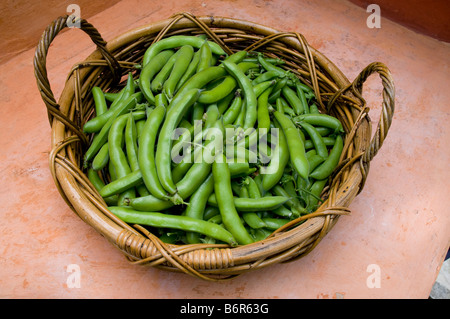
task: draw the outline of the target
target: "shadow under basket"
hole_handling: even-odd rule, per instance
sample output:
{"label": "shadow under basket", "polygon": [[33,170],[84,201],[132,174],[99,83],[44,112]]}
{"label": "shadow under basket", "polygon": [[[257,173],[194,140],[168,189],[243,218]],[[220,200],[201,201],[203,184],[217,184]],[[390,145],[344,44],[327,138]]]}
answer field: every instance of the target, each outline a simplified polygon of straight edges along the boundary
{"label": "shadow under basket", "polygon": [[[188,13],[179,13],[169,19],[146,25],[127,32],[106,43],[96,29],[85,20],[80,20],[80,29],[87,33],[98,48],[82,62],[75,65],[70,71],[60,98],[56,101],[49,84],[46,67],[47,54],[51,43],[61,30],[67,27],[68,16],[60,17],[50,24],[44,32],[35,52],[34,65],[38,87],[47,110],[52,132],[51,137],[50,168],[58,190],[71,209],[83,220],[115,246],[133,263],[151,266],[171,271],[183,272],[203,279],[215,281],[229,279],[241,274],[274,264],[296,260],[311,252],[337,222],[340,215],[349,213],[349,205],[361,191],[368,174],[370,163],[382,145],[392,121],[394,110],[394,84],[389,69],[382,63],[377,62],[369,64],[351,83],[331,61],[308,44],[304,36],[294,32],[281,32],[262,25],[246,21],[222,17],[195,17]],[[242,50],[263,52],[266,56],[285,60],[283,67],[293,73],[314,91],[321,112],[333,115],[342,122],[345,132],[345,142],[339,165],[329,179],[327,186],[322,193],[323,202],[315,212],[293,220],[264,240],[237,247],[213,244],[193,244],[179,245],[167,244],[141,226],[126,224],[110,212],[102,198],[90,182],[83,167],[83,156],[89,144],[91,136],[84,134],[82,128],[85,122],[94,115],[94,102],[90,91],[95,85],[106,91],[117,92],[124,84],[124,79],[128,72],[136,72],[146,50],[153,42],[174,35],[197,35],[204,34],[221,46],[227,54]],[[363,84],[372,73],[378,73],[382,82],[382,108],[376,131],[372,134],[368,108],[362,94]]]}

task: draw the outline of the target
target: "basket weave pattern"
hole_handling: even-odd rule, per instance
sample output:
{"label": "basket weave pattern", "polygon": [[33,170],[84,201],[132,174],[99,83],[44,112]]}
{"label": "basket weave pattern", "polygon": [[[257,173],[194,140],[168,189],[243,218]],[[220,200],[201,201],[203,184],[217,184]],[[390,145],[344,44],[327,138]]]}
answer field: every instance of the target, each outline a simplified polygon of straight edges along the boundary
{"label": "basket weave pattern", "polygon": [[[229,279],[246,272],[282,262],[292,261],[308,254],[332,228],[338,220],[340,215],[350,213],[348,206],[361,191],[368,174],[370,162],[383,144],[392,121],[394,110],[395,89],[389,69],[383,64],[378,62],[370,64],[351,83],[332,62],[308,44],[304,36],[298,33],[277,31],[261,25],[241,20],[219,17],[196,17],[188,13],[179,13],[167,20],[144,26],[126,33],[106,43],[95,28],[85,20],[81,20],[81,29],[88,34],[98,48],[82,62],[77,64],[71,69],[58,103],[52,93],[46,70],[46,58],[51,42],[67,25],[68,16],[58,18],[45,30],[36,49],[34,65],[38,88],[46,106],[52,131],[52,148],[49,158],[50,168],[58,190],[71,209],[83,220],[111,242],[133,263],[147,265],[173,271],[183,272],[207,280],[220,280]],[[82,133],[83,124],[94,115],[94,102],[90,93],[93,86],[116,93],[124,84],[123,77],[131,71],[138,75],[138,66],[146,49],[153,43],[165,37],[178,34],[189,35],[205,34],[221,46],[229,54],[241,50],[262,52],[271,57],[280,58],[286,61],[284,66],[314,90],[320,110],[339,118],[345,129],[345,142],[340,163],[330,178],[329,183],[322,193],[323,203],[314,213],[293,220],[264,240],[248,245],[231,248],[225,245],[200,244],[188,245],[177,245],[165,244],[143,227],[124,223],[109,211],[104,201],[90,182],[82,168],[82,157],[92,137]],[[362,95],[362,86],[366,79],[374,73],[378,73],[383,84],[381,117],[372,138],[369,110]]]}

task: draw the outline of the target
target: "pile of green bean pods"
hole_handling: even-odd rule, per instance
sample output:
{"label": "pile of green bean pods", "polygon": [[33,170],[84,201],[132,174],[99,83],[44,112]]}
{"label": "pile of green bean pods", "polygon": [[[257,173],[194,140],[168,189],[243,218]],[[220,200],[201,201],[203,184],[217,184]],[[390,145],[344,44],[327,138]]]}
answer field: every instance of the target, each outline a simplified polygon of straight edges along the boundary
{"label": "pile of green bean pods", "polygon": [[291,72],[283,67],[284,62],[256,52],[239,51],[227,56],[220,46],[204,37],[178,35],[165,38],[149,46],[145,53],[137,75],[130,72],[124,85],[114,93],[94,87],[92,92],[96,114],[83,125],[84,132],[93,136],[84,156],[84,167],[92,184],[103,198],[110,211],[126,223],[143,225],[164,242],[177,244],[220,243],[232,246],[249,244],[266,238],[273,232],[292,220],[315,211],[322,201],[321,194],[339,161],[343,148],[343,126],[339,120],[318,110],[314,92]]}

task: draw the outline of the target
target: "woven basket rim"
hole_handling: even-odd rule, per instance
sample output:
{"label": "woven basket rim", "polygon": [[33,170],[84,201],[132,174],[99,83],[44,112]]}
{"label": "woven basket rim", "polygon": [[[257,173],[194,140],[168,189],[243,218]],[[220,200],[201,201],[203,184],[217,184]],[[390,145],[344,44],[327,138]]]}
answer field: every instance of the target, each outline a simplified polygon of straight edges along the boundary
{"label": "woven basket rim", "polygon": [[[314,217],[308,218],[301,225],[277,234],[265,240],[244,246],[229,247],[200,244],[190,245],[165,245],[149,234],[145,235],[114,217],[99,201],[84,188],[89,188],[89,182],[85,176],[80,177],[76,167],[69,170],[63,159],[73,156],[66,147],[80,141],[75,135],[67,136],[66,125],[56,117],[52,120],[52,131],[50,164],[53,169],[54,179],[66,201],[76,214],[114,245],[134,263],[146,264],[173,271],[182,271],[207,280],[227,279],[254,269],[265,267],[271,264],[291,260],[289,253],[302,257],[312,250],[333,226],[341,213],[348,213],[348,206],[361,190],[367,175],[370,160],[362,162],[364,150],[370,149],[371,123],[367,113],[359,119],[357,128],[352,132],[361,153],[357,159],[350,163],[346,176],[352,176],[351,181],[341,177],[341,187],[323,203]],[[281,32],[272,28],[245,20],[223,17],[202,16],[193,18],[212,28],[239,28],[245,32],[251,31],[262,36],[268,36]],[[138,27],[117,36],[104,46],[111,53],[126,45],[155,34],[175,20],[172,18],[151,23]],[[330,60],[317,50],[308,45],[315,63],[328,72],[342,95],[352,84]],[[62,113],[68,114],[76,94],[74,77],[81,82],[94,66],[80,68],[76,67],[77,72],[71,72],[58,102]],[[185,14],[172,26],[172,30],[198,26],[191,20],[190,15]],[[102,53],[98,48],[81,63],[102,60]],[[297,39],[286,37],[278,40],[289,46],[299,46]],[[355,121],[360,115],[354,110],[350,110]],[[357,81],[365,82],[364,76]],[[330,207],[329,200],[334,201]]]}

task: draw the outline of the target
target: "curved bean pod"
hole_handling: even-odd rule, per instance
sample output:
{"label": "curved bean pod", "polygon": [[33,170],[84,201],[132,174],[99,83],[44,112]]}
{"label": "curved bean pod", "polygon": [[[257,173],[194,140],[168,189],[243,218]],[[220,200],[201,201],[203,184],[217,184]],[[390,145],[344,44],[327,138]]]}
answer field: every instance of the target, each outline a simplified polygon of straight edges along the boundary
{"label": "curved bean pod", "polygon": [[[103,181],[100,177],[98,173],[98,171],[96,171],[91,168],[88,169],[88,173],[87,175],[89,180],[97,191],[101,192],[100,191],[105,185]],[[116,195],[112,195],[114,196],[104,198],[105,203],[108,205],[112,205],[116,206],[118,202],[118,196]]]}
{"label": "curved bean pod", "polygon": [[239,244],[249,244],[254,241],[247,231],[241,221],[233,201],[233,194],[231,186],[231,178],[229,168],[224,154],[221,155],[221,160],[212,162],[212,171],[214,182],[214,189],[217,199],[217,204],[225,227],[236,239]]}
{"label": "curved bean pod", "polygon": [[225,112],[223,115],[223,119],[224,125],[230,124],[234,122],[239,115],[242,105],[242,99],[239,91],[236,91],[236,94],[230,106]]}
{"label": "curved bean pod", "polygon": [[[197,219],[203,219],[203,215],[207,204],[207,200],[210,195],[214,190],[214,181],[211,173],[206,180],[202,184],[192,195],[190,198],[189,203],[185,211],[185,216]],[[192,244],[200,242],[199,238],[199,234],[194,232],[188,232],[186,235],[186,239],[188,243]]]}
{"label": "curved bean pod", "polygon": [[178,51],[174,53],[162,67],[158,73],[156,75],[151,82],[150,88],[153,93],[158,93],[162,92],[163,86],[166,81],[170,75],[172,71],[174,66],[180,55],[180,51]]}
{"label": "curved bean pod", "polygon": [[197,68],[200,58],[200,51],[198,50],[196,51],[195,51],[191,61],[186,71],[181,78],[177,84],[175,91],[177,91],[184,85],[186,81],[192,77],[196,72]]}
{"label": "curved bean pod", "polygon": [[138,84],[141,91],[144,95],[147,101],[151,104],[155,104],[155,98],[153,93],[151,89],[151,83],[154,77],[174,54],[175,52],[172,50],[164,50],[154,57],[142,70],[140,75]]}
{"label": "curved bean pod", "polygon": [[[144,67],[162,50],[171,49],[185,45],[190,45],[198,49],[202,46],[205,40],[200,37],[195,36],[175,35],[161,40],[149,46],[149,48],[145,51],[142,63]],[[226,55],[225,51],[216,43],[211,41],[207,41],[213,53],[219,55]]]}
{"label": "curved bean pod", "polygon": [[181,119],[184,115],[190,106],[192,106],[197,99],[199,94],[199,89],[192,89],[182,96],[179,103],[172,105],[167,114],[166,119],[163,124],[158,138],[155,158],[158,177],[163,188],[171,195],[175,195],[177,191],[172,178],[171,165],[172,161],[171,157],[172,139],[172,135]]}
{"label": "curved bean pod", "polygon": [[341,135],[337,135],[335,144],[331,150],[329,155],[327,159],[313,171],[310,175],[313,179],[320,180],[325,179],[330,176],[338,164],[343,148],[343,139]]}
{"label": "curved bean pod", "polygon": [[128,103],[130,97],[135,93],[135,89],[133,77],[131,71],[128,75],[127,83],[120,98],[115,102],[110,107],[107,111],[100,115],[93,118],[85,123],[82,130],[86,133],[90,133],[99,132],[112,116],[113,118],[117,109],[121,109],[124,105]]}
{"label": "curved bean pod", "polygon": [[155,147],[157,136],[165,116],[165,109],[163,105],[159,105],[150,113],[146,121],[141,135],[139,139],[138,158],[139,167],[142,173],[144,183],[152,195],[160,199],[167,199],[168,197],[166,190],[162,186],[158,177],[155,159]]}
{"label": "curved bean pod", "polygon": [[105,96],[103,92],[100,87],[96,86],[92,88],[92,93],[94,101],[96,116],[98,116],[106,112],[108,109]]}
{"label": "curved bean pod", "polygon": [[212,57],[213,59],[211,48],[208,43],[208,41],[204,41],[202,45],[199,50],[200,54],[199,61],[196,71],[197,73],[211,66],[212,66]]}
{"label": "curved bean pod", "polygon": [[275,146],[271,159],[267,167],[262,170],[262,183],[263,189],[267,191],[277,184],[280,180],[284,173],[285,168],[289,162],[290,157],[288,145],[283,131],[276,122],[276,127],[278,130],[278,142]]}
{"label": "curved bean pod", "polygon": [[134,94],[121,104],[120,108],[117,108],[112,115],[108,120],[103,126],[98,134],[96,134],[90,146],[86,152],[84,156],[84,166],[87,167],[87,163],[94,157],[103,145],[107,142],[108,138],[109,131],[112,125],[116,118],[124,114],[128,111],[136,106],[136,104],[142,101],[143,96],[141,92],[139,92]]}
{"label": "curved bean pod", "polygon": [[282,93],[283,95],[286,99],[297,115],[303,114],[305,111],[304,105],[303,104],[299,97],[297,96],[296,92],[286,85],[282,89]]}
{"label": "curved bean pod", "polygon": [[221,83],[211,89],[206,91],[202,91],[199,96],[198,101],[200,103],[207,104],[211,104],[215,103],[224,98],[234,90],[237,85],[236,80],[231,76],[225,76]]}
{"label": "curved bean pod", "polygon": [[102,197],[106,198],[114,195],[119,194],[125,191],[142,183],[142,175],[140,170],[136,170],[105,185],[99,192]]}
{"label": "curved bean pod", "polygon": [[231,246],[235,246],[237,245],[236,241],[231,233],[221,226],[213,223],[185,216],[171,215],[154,212],[148,212],[136,211],[128,207],[123,207],[113,206],[108,209],[126,223],[146,225],[154,227],[165,228],[178,229],[186,231],[200,233],[227,243]]}
{"label": "curved bean pod", "polygon": [[[290,198],[285,196],[280,196],[276,195],[274,196],[265,196],[257,199],[253,198],[242,198],[234,196],[232,199],[236,210],[241,212],[260,211],[266,211],[273,210],[284,204],[288,202]],[[217,193],[211,195],[208,199],[208,204],[213,206],[218,207],[218,202],[216,196]]]}
{"label": "curved bean pod", "polygon": [[189,66],[194,54],[194,50],[192,46],[186,45],[182,47],[177,51],[177,58],[172,69],[170,74],[166,81],[163,84],[163,90],[168,99],[171,100],[175,93],[176,87],[181,78],[186,71]]}
{"label": "curved bean pod", "polygon": [[319,133],[315,128],[315,127],[310,124],[306,122],[301,122],[300,124],[301,126],[307,133],[311,139],[314,145],[317,154],[324,158],[328,158],[328,151],[324,141],[322,137]]}
{"label": "curved bean pod", "polygon": [[332,116],[325,114],[322,113],[318,114],[313,114],[309,113],[311,114],[306,114],[300,115],[294,118],[294,121],[299,122],[304,121],[312,125],[316,126],[320,126],[327,127],[334,130],[335,132],[344,133],[344,130],[341,122],[336,118]]}
{"label": "curved bean pod", "polygon": [[247,76],[246,77],[244,73],[236,64],[229,61],[225,61],[222,63],[225,68],[235,79],[238,83],[243,92],[246,103],[246,114],[243,127],[248,128],[253,127],[256,122],[257,118],[257,99],[251,82]]}
{"label": "curved bean pod", "polygon": [[308,178],[310,169],[309,166],[309,162],[307,161],[305,149],[303,140],[301,135],[292,121],[285,115],[277,111],[274,111],[274,115],[282,129],[286,139],[289,150],[290,156],[290,160],[294,168],[297,172],[301,176],[306,179]]}
{"label": "curved bean pod", "polygon": [[103,169],[108,164],[109,160],[109,148],[108,143],[105,143],[100,149],[97,154],[94,158],[92,162],[92,169],[96,170],[97,171]]}
{"label": "curved bean pod", "polygon": [[258,98],[257,103],[257,123],[258,129],[266,129],[268,133],[270,127],[270,123],[271,121],[269,113],[268,104],[268,98],[272,90],[272,88],[270,87],[264,91]]}

